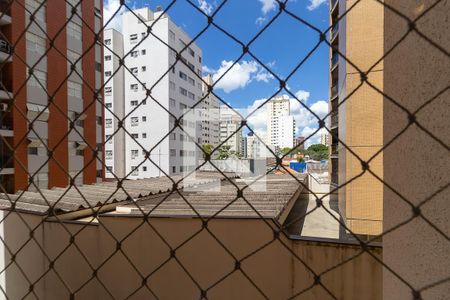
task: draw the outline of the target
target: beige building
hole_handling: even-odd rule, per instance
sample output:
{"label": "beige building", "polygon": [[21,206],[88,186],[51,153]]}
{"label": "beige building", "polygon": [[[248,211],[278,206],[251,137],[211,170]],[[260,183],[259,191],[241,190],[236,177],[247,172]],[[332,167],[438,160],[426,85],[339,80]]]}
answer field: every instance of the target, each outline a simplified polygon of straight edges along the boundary
{"label": "beige building", "polygon": [[[384,51],[383,31],[384,27],[383,21],[384,9],[383,5],[374,0],[361,1],[354,6],[348,14],[344,13],[358,1],[348,0],[330,1],[330,20],[333,25],[330,35],[330,42],[333,46],[330,50],[330,101],[332,138],[331,145],[331,174],[332,190],[340,186],[357,176],[361,177],[335,191],[334,196],[338,197],[340,213],[349,229],[359,235],[376,235],[382,232],[383,185],[376,177],[366,172],[362,174],[362,164],[360,160],[367,161],[379,151],[383,144],[383,95],[375,89],[383,91],[383,63],[382,59]],[[381,180],[383,177],[383,158],[382,153],[369,163],[370,168]],[[363,82],[364,77],[377,89],[372,88],[367,82]]]}

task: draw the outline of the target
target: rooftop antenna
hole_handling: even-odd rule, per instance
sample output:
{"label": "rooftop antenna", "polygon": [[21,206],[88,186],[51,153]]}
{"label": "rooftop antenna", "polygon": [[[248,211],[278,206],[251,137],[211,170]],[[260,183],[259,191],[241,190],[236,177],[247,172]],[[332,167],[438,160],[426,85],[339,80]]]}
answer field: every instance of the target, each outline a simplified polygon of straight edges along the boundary
{"label": "rooftop antenna", "polygon": [[160,5],[159,4],[156,8],[156,12],[162,11],[162,6]]}

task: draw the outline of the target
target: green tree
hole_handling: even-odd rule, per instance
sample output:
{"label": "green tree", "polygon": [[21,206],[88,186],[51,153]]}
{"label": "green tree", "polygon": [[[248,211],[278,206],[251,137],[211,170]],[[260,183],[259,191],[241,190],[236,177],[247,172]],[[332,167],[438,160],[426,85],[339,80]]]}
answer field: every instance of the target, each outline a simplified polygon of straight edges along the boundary
{"label": "green tree", "polygon": [[289,153],[292,149],[288,147],[285,147],[280,150],[280,154],[283,156]]}
{"label": "green tree", "polygon": [[214,148],[215,147],[211,144],[203,144],[202,147],[204,153],[203,154],[204,159],[205,157],[205,153],[207,154],[211,154],[213,152]]}
{"label": "green tree", "polygon": [[229,145],[222,145],[218,150],[218,159],[221,160],[225,160],[229,158],[231,154],[230,151],[231,146]]}
{"label": "green tree", "polygon": [[315,144],[310,146],[309,146],[306,152],[306,154],[310,156],[311,159],[319,161],[328,159],[329,153],[328,147],[322,144]]}

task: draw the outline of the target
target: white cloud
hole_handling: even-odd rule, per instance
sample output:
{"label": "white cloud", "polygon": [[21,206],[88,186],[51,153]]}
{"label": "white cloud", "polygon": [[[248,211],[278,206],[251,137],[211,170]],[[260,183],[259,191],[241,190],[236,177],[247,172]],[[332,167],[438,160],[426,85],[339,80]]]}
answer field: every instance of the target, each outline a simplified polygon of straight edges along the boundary
{"label": "white cloud", "polygon": [[[123,8],[120,8],[120,1],[118,0],[106,0],[104,1],[103,12],[103,25],[106,25],[108,23],[107,28],[112,28],[118,30],[120,33],[122,30],[122,20],[121,13],[123,10]],[[120,11],[116,14],[115,14],[118,10]],[[108,22],[111,19],[109,23]]]}
{"label": "white cloud", "polygon": [[297,99],[305,102],[306,103],[310,95],[310,92],[302,90],[300,90],[296,92],[295,95]]}
{"label": "white cloud", "polygon": [[[226,93],[229,93],[237,89],[246,87],[249,83],[255,80],[258,82],[267,82],[274,77],[264,69],[255,61],[242,61],[240,64],[239,62],[233,65],[233,61],[227,61],[225,60],[221,62],[221,65],[218,70],[214,70],[207,67],[202,69],[207,73],[211,73],[214,82],[218,81],[214,88],[221,89]],[[227,72],[228,68],[230,70]],[[221,77],[224,75],[223,79]]]}
{"label": "white cloud", "polygon": [[262,8],[261,9],[264,15],[271,11],[275,9],[276,5],[276,1],[274,0],[257,0],[262,4]]}
{"label": "white cloud", "polygon": [[199,7],[202,11],[208,15],[212,15],[210,14],[213,12],[214,6],[210,3],[209,3],[205,0],[198,0],[198,3]]}
{"label": "white cloud", "polygon": [[329,107],[328,102],[324,101],[325,100],[320,100],[311,105],[310,109],[320,117],[323,118],[328,112]]}
{"label": "white cloud", "polygon": [[260,26],[264,24],[266,22],[267,18],[265,17],[259,17],[255,20],[255,24]]}
{"label": "white cloud", "polygon": [[311,11],[317,8],[323,4],[327,2],[327,0],[309,0],[309,5],[307,7],[308,10]]}
{"label": "white cloud", "polygon": [[202,72],[207,74],[211,74],[217,72],[213,69],[208,67],[209,66],[203,65],[202,66]]}

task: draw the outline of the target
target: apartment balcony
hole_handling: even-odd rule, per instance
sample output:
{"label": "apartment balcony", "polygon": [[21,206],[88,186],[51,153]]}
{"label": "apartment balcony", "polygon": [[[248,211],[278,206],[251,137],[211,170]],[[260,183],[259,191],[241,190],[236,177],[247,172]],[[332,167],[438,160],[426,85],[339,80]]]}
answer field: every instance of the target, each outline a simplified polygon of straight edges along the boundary
{"label": "apartment balcony", "polygon": [[10,7],[11,5],[8,0],[0,0],[0,26],[3,26],[11,24],[12,20],[11,21],[10,11]]}
{"label": "apartment balcony", "polygon": [[331,0],[330,3],[330,11],[332,12],[336,11],[335,10],[338,6],[339,0]]}
{"label": "apartment balcony", "polygon": [[336,83],[335,85],[331,87],[330,100],[334,100],[338,95],[338,86]]}
{"label": "apartment balcony", "polygon": [[5,142],[1,141],[0,144],[0,175],[11,174],[15,173],[14,172],[14,163],[13,155],[7,146],[3,144]]}
{"label": "apartment balcony", "polygon": [[11,50],[9,43],[5,40],[0,38],[0,63],[6,62],[10,62],[12,61]]}
{"label": "apartment balcony", "polygon": [[338,64],[339,59],[339,55],[337,53],[333,53],[331,59],[331,70],[334,70]]}
{"label": "apartment balcony", "polygon": [[331,114],[331,128],[335,128],[338,127],[338,113],[337,111],[333,111]]}
{"label": "apartment balcony", "polygon": [[330,41],[333,42],[338,35],[339,31],[339,23],[336,23],[332,28],[330,36]]}
{"label": "apartment balcony", "polygon": [[331,144],[331,155],[337,157],[338,153],[338,143],[335,143]]}

